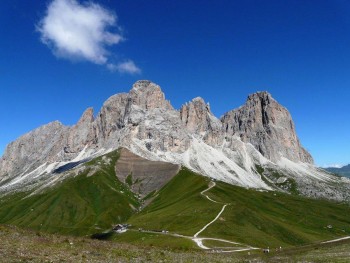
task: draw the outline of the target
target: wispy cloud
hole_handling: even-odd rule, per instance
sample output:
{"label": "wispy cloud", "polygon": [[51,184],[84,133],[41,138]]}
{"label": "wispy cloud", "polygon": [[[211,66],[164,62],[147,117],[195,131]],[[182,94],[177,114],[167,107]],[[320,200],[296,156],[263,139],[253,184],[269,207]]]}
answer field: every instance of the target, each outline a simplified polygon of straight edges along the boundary
{"label": "wispy cloud", "polygon": [[320,166],[323,168],[341,168],[345,165],[336,163],[334,164],[327,164]]}
{"label": "wispy cloud", "polygon": [[132,60],[128,60],[123,62],[117,64],[117,65],[110,63],[107,66],[108,69],[113,72],[116,71],[120,72],[121,73],[135,74],[139,74],[141,73],[141,69],[137,67],[133,61]]}
{"label": "wispy cloud", "polygon": [[[42,19],[37,26],[37,30],[41,33],[41,39],[53,52],[58,57],[73,60],[86,60],[97,64],[109,66],[110,62],[110,58],[112,54],[108,51],[108,47],[118,44],[124,40],[117,23],[117,17],[115,13],[97,4],[90,1],[82,4],[75,0],[53,0],[48,6],[46,14]],[[137,70],[137,65],[133,64]]]}

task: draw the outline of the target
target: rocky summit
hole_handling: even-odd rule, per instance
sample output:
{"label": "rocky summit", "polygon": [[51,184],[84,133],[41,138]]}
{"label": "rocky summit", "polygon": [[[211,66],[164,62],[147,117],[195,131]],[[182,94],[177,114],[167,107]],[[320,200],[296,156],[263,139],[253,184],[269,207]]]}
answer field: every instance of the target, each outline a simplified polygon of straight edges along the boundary
{"label": "rocky summit", "polygon": [[[178,110],[174,109],[158,85],[148,80],[136,81],[129,93],[116,94],[106,100],[101,109],[95,117],[92,107],[86,110],[76,125],[69,127],[56,121],[38,128],[22,136],[8,145],[0,161],[0,191],[4,192],[29,187],[39,181],[49,182],[56,177],[50,176],[58,169],[70,163],[75,166],[111,151],[122,147],[127,149],[132,153],[151,161],[166,162],[184,166],[200,174],[239,186],[287,191],[291,187],[292,183],[287,187],[286,183],[289,179],[299,187],[301,193],[311,196],[319,196],[337,199],[344,199],[343,193],[334,186],[340,179],[314,167],[312,157],[302,146],[296,134],[292,117],[286,108],[281,105],[267,92],[259,92],[249,95],[245,104],[239,108],[229,111],[219,119],[211,112],[209,104],[199,97],[185,104]],[[286,175],[277,177],[275,173],[271,172],[277,170]]]}
{"label": "rocky summit", "polygon": [[302,147],[296,134],[293,120],[288,110],[281,105],[267,92],[257,92],[257,93],[249,95],[247,101],[244,106],[226,113],[221,119],[225,133],[229,135],[238,135],[243,142],[251,143],[261,154],[274,162],[278,161],[282,156],[297,162],[313,163],[313,159],[309,153]]}

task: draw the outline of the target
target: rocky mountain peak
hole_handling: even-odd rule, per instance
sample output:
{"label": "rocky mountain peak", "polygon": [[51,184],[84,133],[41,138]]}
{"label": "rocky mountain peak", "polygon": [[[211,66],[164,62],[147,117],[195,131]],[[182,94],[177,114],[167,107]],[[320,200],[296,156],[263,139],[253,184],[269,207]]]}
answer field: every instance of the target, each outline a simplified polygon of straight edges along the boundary
{"label": "rocky mountain peak", "polygon": [[203,98],[201,97],[196,97],[192,99],[192,102],[197,102],[203,104],[205,104],[205,102]]}
{"label": "rocky mountain peak", "polygon": [[62,140],[67,134],[68,128],[58,121],[54,121],[44,125],[20,137],[8,145],[3,156],[0,160],[0,181],[3,175],[7,175],[10,176],[28,170],[32,169],[47,161],[51,161],[58,155],[62,148],[57,142]]}
{"label": "rocky mountain peak", "polygon": [[182,122],[191,133],[196,134],[202,136],[205,141],[210,144],[216,143],[217,141],[221,139],[220,133],[221,131],[221,125],[220,120],[215,117],[210,110],[209,104],[206,104],[203,98],[199,97],[196,97],[189,102],[182,106],[180,110],[180,117]]}
{"label": "rocky mountain peak", "polygon": [[[0,181],[8,175],[14,177],[21,174],[25,170],[30,171],[44,164],[65,162],[102,153],[108,149],[116,149],[120,147],[124,147],[151,159],[159,160],[171,156],[178,156],[175,162],[190,166],[208,175],[215,172],[222,176],[222,169],[227,169],[227,181],[231,180],[236,168],[235,174],[242,172],[240,166],[234,165],[228,169],[223,159],[228,162],[236,158],[241,164],[253,150],[255,156],[263,156],[276,163],[283,157],[296,162],[303,162],[312,163],[312,157],[301,146],[295,132],[294,124],[288,111],[276,101],[272,97],[268,92],[259,92],[249,95],[245,104],[240,108],[227,112],[220,120],[214,116],[210,109],[209,104],[199,97],[195,98],[181,107],[179,111],[174,110],[159,86],[149,80],[142,80],[135,83],[129,93],[121,93],[110,97],[104,104],[95,119],[93,108],[87,108],[75,126],[68,127],[56,122],[41,127],[23,136],[8,146],[3,157],[0,161]],[[218,165],[206,166],[212,157],[203,157],[203,149],[208,149],[207,153],[211,156],[213,150],[218,151],[214,158],[219,158]],[[249,164],[254,162],[247,161],[247,171],[242,174],[250,176]],[[185,155],[192,151],[191,161]]]}
{"label": "rocky mountain peak", "polygon": [[224,126],[226,133],[239,136],[243,142],[251,143],[260,153],[272,161],[277,162],[282,156],[294,161],[301,162],[313,163],[312,156],[302,148],[296,134],[294,123],[288,110],[278,103],[267,91],[259,92],[249,95],[245,105],[229,112],[224,115],[221,120]]}
{"label": "rocky mountain peak", "polygon": [[208,102],[207,104],[202,97],[195,97],[197,98],[193,98],[191,102],[192,104],[196,105],[196,106],[204,109],[205,108],[207,112],[210,112],[208,113],[212,114],[210,110],[210,106]]}
{"label": "rocky mountain peak", "polygon": [[78,124],[86,123],[90,123],[94,121],[94,111],[92,107],[90,107],[86,109],[79,120],[77,124],[80,125]]}
{"label": "rocky mountain peak", "polygon": [[152,81],[146,80],[139,80],[137,81],[133,84],[132,89],[133,90],[137,91],[146,89],[146,88],[152,84],[154,84],[151,86],[156,86]]}
{"label": "rocky mountain peak", "polygon": [[77,124],[69,128],[69,133],[68,131],[66,140],[61,142],[64,144],[63,149],[63,158],[68,160],[75,156],[75,155],[81,151],[88,145],[92,145],[95,140],[95,134],[93,133],[94,117],[94,112],[92,107],[86,109],[77,123]]}
{"label": "rocky mountain peak", "polygon": [[140,80],[135,83],[129,93],[129,100],[132,104],[147,110],[152,109],[158,108],[173,109],[169,101],[165,100],[165,96],[161,89],[159,85],[147,80]]}
{"label": "rocky mountain peak", "polygon": [[260,91],[253,93],[248,95],[247,101],[248,100],[254,100],[259,99],[267,101],[274,100],[271,94],[267,91]]}

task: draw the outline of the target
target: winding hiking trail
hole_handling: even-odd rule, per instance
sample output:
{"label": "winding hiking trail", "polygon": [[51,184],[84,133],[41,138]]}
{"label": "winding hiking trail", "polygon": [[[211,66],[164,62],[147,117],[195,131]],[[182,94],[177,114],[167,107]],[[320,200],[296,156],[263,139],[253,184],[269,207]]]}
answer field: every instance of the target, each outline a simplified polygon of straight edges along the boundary
{"label": "winding hiking trail", "polygon": [[320,243],[323,244],[334,243],[340,241],[350,239],[350,236],[346,236],[346,237],[336,239],[322,242]]}
{"label": "winding hiking trail", "polygon": [[[253,250],[260,249],[243,244],[223,239],[215,238],[202,237],[198,237],[204,230],[212,224],[218,219],[219,219],[222,214],[227,206],[231,204],[229,203],[222,203],[215,200],[214,200],[207,195],[205,193],[217,185],[216,184],[215,182],[211,181],[207,189],[203,190],[200,194],[206,198],[210,201],[217,204],[223,204],[222,208],[215,218],[207,224],[201,229],[192,237],[185,237],[192,239],[198,246],[199,247],[203,249],[208,250],[210,249],[220,253],[224,253],[237,252]],[[212,240],[235,245],[235,247],[231,247],[221,248],[217,250],[219,248],[215,247],[210,248],[202,244],[204,240]],[[321,244],[325,244],[337,242],[344,240],[350,239],[350,236],[345,236],[347,237],[344,237],[332,240],[321,242]],[[181,235],[176,235],[179,236]]]}
{"label": "winding hiking trail", "polygon": [[[198,237],[200,233],[204,232],[203,231],[217,220],[218,220],[224,211],[227,206],[231,204],[226,204],[222,203],[215,200],[214,200],[207,195],[205,193],[217,185],[216,184],[215,182],[211,181],[207,189],[203,190],[200,194],[205,197],[210,201],[217,204],[223,204],[222,208],[214,219],[207,224],[201,229],[191,238],[197,245],[199,247],[206,250],[211,249],[217,249],[214,247],[215,248],[210,248],[204,245],[203,246],[203,241],[206,240],[210,240],[217,241],[230,244],[235,245],[235,249],[229,247],[221,248],[218,252],[222,253],[235,252],[236,252],[259,249],[260,248],[256,248],[252,247],[239,243],[223,239],[215,238],[202,237]],[[236,247],[239,246],[241,247]]]}
{"label": "winding hiking trail", "polygon": [[209,183],[209,184],[208,188],[202,191],[200,194],[206,197],[206,198],[212,202],[220,204],[220,202],[218,202],[212,199],[207,195],[204,195],[204,193],[208,191],[215,186],[216,186],[216,183],[212,181]]}
{"label": "winding hiking trail", "polygon": [[[161,234],[180,238],[184,238],[189,239],[195,242],[199,248],[206,250],[210,250],[217,253],[227,253],[247,251],[261,249],[254,247],[248,245],[224,239],[219,238],[207,237],[199,237],[200,234],[212,224],[219,219],[222,214],[227,206],[232,205],[229,203],[224,203],[214,200],[207,195],[205,193],[217,185],[212,180],[209,184],[207,189],[203,190],[200,194],[207,199],[212,202],[218,204],[222,204],[223,206],[214,219],[207,224],[192,236],[188,236],[175,233],[164,232],[147,230],[141,230],[141,232],[151,233],[156,234]],[[224,243],[232,244],[234,246],[228,247],[206,247],[202,242],[206,240],[216,241]],[[350,239],[350,235],[345,237],[336,239],[322,242],[319,244],[324,244],[338,242],[344,240]]]}
{"label": "winding hiking trail", "polygon": [[[225,209],[229,204],[225,204],[214,200],[207,195],[205,193],[211,189],[216,186],[215,182],[210,182],[210,183],[207,189],[203,190],[200,194],[206,198],[210,201],[219,204],[223,204],[222,208],[219,212],[214,219],[207,224],[196,233],[192,236],[187,236],[175,233],[166,233],[157,231],[143,230],[141,231],[144,232],[158,234],[162,234],[181,238],[185,238],[190,239],[196,243],[199,248],[206,250],[211,250],[218,253],[224,253],[237,252],[253,250],[260,249],[258,248],[252,247],[244,244],[235,242],[228,240],[218,238],[208,237],[198,237],[203,231],[217,220],[221,216]],[[230,247],[208,247],[203,244],[204,240],[219,241],[217,242],[227,243],[233,245]]]}
{"label": "winding hiking trail", "polygon": [[211,222],[206,225],[193,236],[196,237],[202,232],[209,226],[217,220],[224,211],[224,210],[227,205],[226,203],[222,208],[221,210],[215,218]]}

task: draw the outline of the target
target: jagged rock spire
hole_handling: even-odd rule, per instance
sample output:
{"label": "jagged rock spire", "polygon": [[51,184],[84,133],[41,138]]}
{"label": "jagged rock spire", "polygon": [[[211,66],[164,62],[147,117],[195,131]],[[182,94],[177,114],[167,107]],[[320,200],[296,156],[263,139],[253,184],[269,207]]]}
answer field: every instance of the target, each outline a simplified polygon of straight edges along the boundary
{"label": "jagged rock spire", "polygon": [[220,120],[215,117],[210,110],[210,106],[200,97],[196,97],[191,101],[183,105],[180,110],[180,117],[182,122],[190,133],[198,135],[203,138],[205,142],[211,145],[219,145],[223,138],[221,130],[221,124]]}

